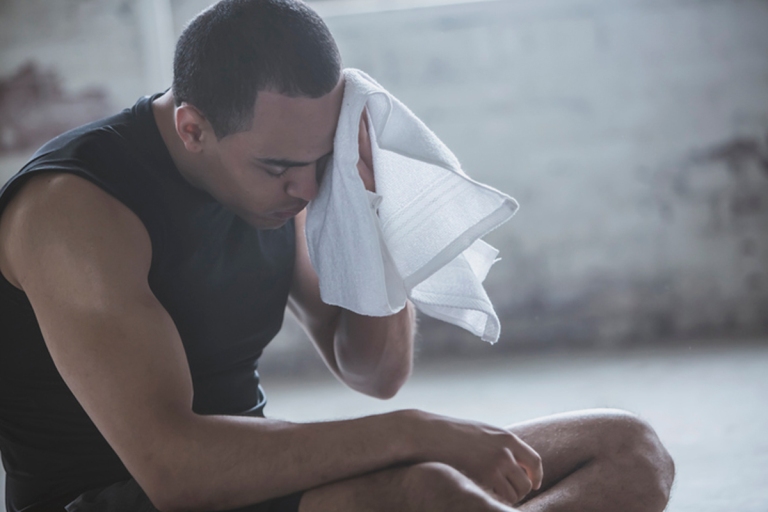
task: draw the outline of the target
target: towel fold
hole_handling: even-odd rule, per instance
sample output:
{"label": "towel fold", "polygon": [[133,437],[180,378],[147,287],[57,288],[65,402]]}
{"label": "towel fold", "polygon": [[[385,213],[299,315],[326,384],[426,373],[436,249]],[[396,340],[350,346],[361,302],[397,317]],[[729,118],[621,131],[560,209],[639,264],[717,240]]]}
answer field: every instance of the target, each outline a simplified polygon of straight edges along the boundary
{"label": "towel fold", "polygon": [[[479,239],[510,218],[519,207],[515,200],[491,187],[474,181],[463,172],[456,157],[410,110],[364,72],[354,69],[344,69],[345,86],[342,106],[334,142],[334,152],[316,197],[308,207],[306,231],[311,262],[319,277],[322,301],[368,316],[386,316],[400,311],[409,299],[425,314],[459,326],[492,343],[498,340],[500,333],[499,320],[482,284],[499,251]],[[376,193],[366,191],[357,169],[359,124],[364,107],[368,115]]]}

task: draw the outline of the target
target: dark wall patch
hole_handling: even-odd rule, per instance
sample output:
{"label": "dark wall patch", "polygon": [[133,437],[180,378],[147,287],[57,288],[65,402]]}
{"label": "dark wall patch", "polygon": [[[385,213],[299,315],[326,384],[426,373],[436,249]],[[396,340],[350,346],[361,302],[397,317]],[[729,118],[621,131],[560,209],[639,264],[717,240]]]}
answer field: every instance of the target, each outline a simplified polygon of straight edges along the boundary
{"label": "dark wall patch", "polygon": [[56,71],[41,68],[33,62],[26,62],[9,78],[0,78],[0,157],[34,149],[50,139],[69,129],[109,115],[113,110],[104,87],[92,88],[75,93],[66,92]]}

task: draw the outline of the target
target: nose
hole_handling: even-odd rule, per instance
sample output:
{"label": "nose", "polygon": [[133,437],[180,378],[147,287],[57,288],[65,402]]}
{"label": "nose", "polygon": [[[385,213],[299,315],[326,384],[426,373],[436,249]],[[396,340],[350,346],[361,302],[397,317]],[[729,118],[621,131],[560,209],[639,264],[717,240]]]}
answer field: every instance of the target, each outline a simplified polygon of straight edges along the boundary
{"label": "nose", "polygon": [[317,196],[318,190],[318,184],[316,174],[316,164],[303,167],[298,167],[291,169],[291,175],[286,185],[286,193],[291,196],[308,202],[312,200]]}

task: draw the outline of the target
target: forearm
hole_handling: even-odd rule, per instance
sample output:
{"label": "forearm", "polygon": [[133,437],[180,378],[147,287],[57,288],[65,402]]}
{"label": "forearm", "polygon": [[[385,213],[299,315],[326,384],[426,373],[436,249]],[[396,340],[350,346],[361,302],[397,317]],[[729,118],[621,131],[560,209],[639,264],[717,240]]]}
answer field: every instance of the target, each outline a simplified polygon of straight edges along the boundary
{"label": "forearm", "polygon": [[352,388],[372,396],[383,398],[391,397],[403,384],[411,373],[415,322],[415,310],[410,302],[397,314],[384,317],[371,317],[358,314],[323,302],[320,294],[319,279],[310,262],[304,234],[305,214],[296,217],[297,252],[293,286],[289,300],[289,307],[303,326],[327,364],[337,377]]}
{"label": "forearm", "polygon": [[239,507],[377,470],[418,458],[415,414],[411,412],[401,411],[382,415],[326,423],[296,424],[259,418],[220,416],[187,416],[164,435],[156,437],[162,441],[157,458],[163,464],[147,465],[136,477],[160,510],[219,510]]}
{"label": "forearm", "polygon": [[431,461],[446,464],[459,470],[484,488],[500,491],[513,486],[518,497],[528,492],[518,489],[539,487],[543,472],[540,456],[529,446],[505,429],[413,410],[401,411],[351,420],[309,424],[294,424],[264,419],[221,416],[197,416],[197,421],[187,422],[177,436],[157,435],[153,438],[164,447],[156,457],[166,462],[162,470],[142,474],[153,476],[152,482],[136,478],[160,510],[221,510],[235,508],[377,471],[393,466]]}
{"label": "forearm", "polygon": [[394,395],[410,375],[412,368],[415,327],[415,310],[409,301],[402,310],[396,314],[384,317],[370,317],[343,310],[339,317],[334,340],[334,352],[339,371],[344,381],[351,387],[367,394],[381,398],[388,398]]}

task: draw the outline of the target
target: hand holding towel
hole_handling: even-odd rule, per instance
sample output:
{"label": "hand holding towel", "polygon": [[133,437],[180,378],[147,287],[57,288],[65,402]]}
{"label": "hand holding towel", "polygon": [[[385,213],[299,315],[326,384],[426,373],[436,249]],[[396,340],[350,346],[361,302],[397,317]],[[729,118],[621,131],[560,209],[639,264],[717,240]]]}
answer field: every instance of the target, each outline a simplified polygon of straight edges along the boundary
{"label": "hand holding towel", "polygon": [[[514,199],[466,176],[454,154],[410,110],[364,72],[354,69],[344,69],[344,96],[334,142],[334,152],[316,197],[309,205],[306,232],[311,262],[319,277],[322,301],[368,316],[386,316],[400,311],[409,298],[422,313],[460,326],[494,344],[500,335],[499,320],[482,284],[499,251],[479,239],[510,218],[519,206]],[[363,108],[367,111],[376,193],[367,191],[356,167],[359,157],[358,132]]]}

